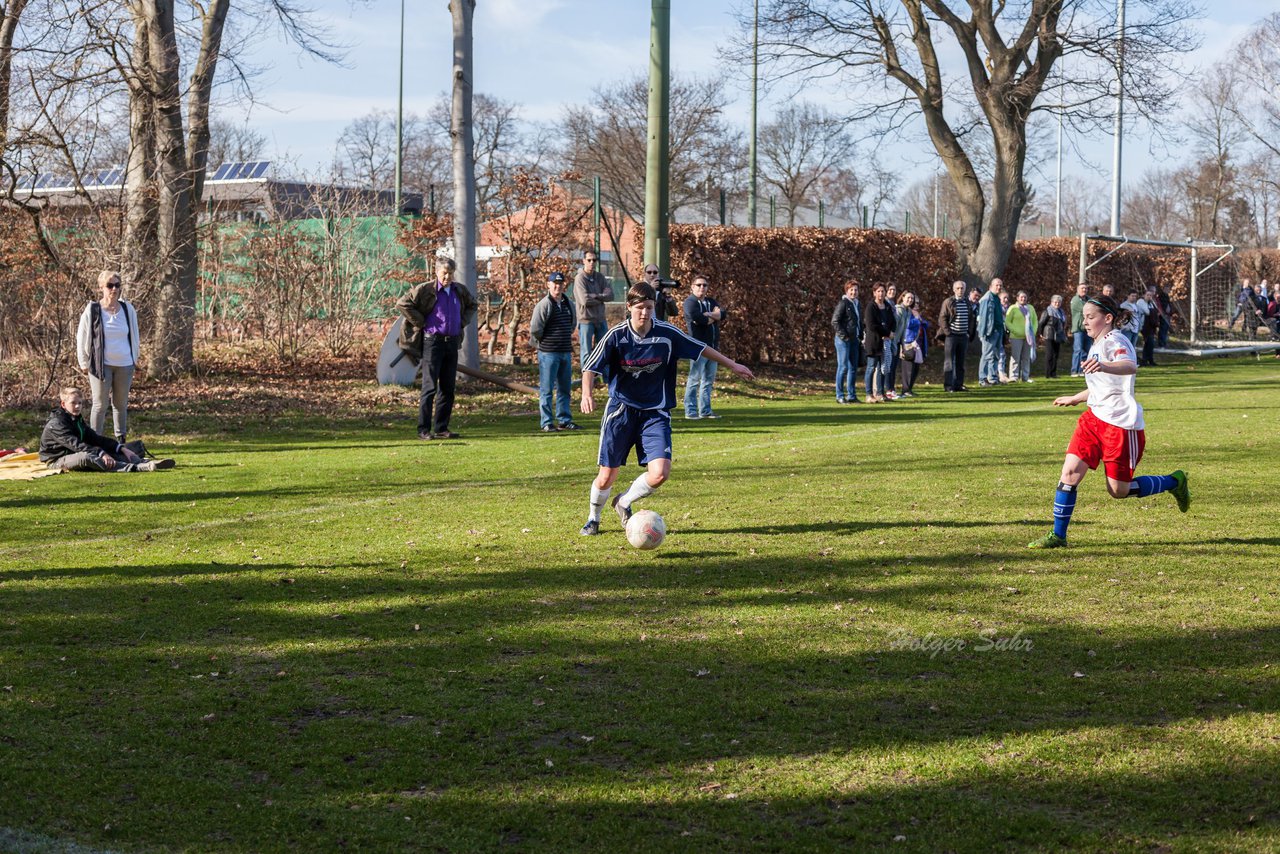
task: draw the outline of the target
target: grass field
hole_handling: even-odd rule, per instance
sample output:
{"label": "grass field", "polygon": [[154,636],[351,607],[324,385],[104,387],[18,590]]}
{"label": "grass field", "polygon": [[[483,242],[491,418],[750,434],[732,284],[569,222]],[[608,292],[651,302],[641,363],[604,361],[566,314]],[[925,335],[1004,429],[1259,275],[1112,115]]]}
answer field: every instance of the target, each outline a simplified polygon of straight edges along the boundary
{"label": "grass field", "polygon": [[[1280,543],[1276,481],[1280,362],[1247,358],[1144,370],[1138,381],[1149,433],[1142,473],[1190,472],[1194,504],[1183,516],[1168,495],[1115,502],[1096,473],[1085,480],[1066,551],[1028,552],[1024,543],[1047,530],[1053,488],[1076,414],[1047,405],[1078,379],[944,396],[934,385],[913,402],[844,408],[800,382],[719,383],[721,422],[676,422],[674,477],[645,506],[664,514],[671,533],[656,553],[630,550],[607,510],[600,538],[578,537],[595,462],[596,433],[536,435],[536,418],[464,407],[457,442],[416,442],[407,406],[216,418],[217,403],[139,412],[135,428],[180,468],[151,475],[67,475],[0,486],[0,851],[627,850],[919,850],[1274,851],[1280,848]],[[8,412],[0,427],[28,438],[39,414]]]}

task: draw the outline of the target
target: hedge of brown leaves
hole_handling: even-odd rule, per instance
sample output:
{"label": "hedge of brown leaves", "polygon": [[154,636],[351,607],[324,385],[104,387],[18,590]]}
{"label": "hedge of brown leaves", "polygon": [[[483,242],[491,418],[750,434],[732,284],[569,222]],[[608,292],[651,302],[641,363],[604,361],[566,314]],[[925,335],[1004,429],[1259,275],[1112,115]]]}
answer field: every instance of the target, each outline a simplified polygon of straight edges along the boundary
{"label": "hedge of brown leaves", "polygon": [[[696,273],[708,276],[710,292],[726,309],[720,349],[739,361],[787,363],[833,357],[833,339],[829,318],[848,278],[855,278],[863,285],[862,300],[867,300],[873,283],[892,283],[916,293],[932,323],[958,274],[955,244],[947,240],[884,230],[799,228],[766,229],[714,226],[675,225],[670,228],[670,274],[686,284]],[[1055,293],[1070,299],[1079,277],[1079,240],[1071,237],[1018,241],[1002,276],[1009,291],[1027,290],[1033,305],[1044,306]],[[1096,289],[1113,283],[1123,301],[1129,288],[1155,283],[1164,287],[1186,314],[1191,258],[1186,250],[1128,245],[1089,269],[1088,280]],[[1280,280],[1280,250],[1255,250],[1223,261],[1221,275],[1249,275]],[[1090,262],[1098,260],[1117,244],[1089,243]],[[688,294],[686,287],[676,296],[680,301]],[[1214,257],[1210,250],[1202,250],[1202,257]]]}

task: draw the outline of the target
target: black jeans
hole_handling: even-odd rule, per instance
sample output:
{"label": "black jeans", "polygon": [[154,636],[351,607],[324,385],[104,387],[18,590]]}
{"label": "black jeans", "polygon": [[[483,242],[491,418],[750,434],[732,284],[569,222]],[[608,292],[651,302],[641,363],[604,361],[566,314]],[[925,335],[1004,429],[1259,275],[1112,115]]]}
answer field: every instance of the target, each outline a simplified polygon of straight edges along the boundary
{"label": "black jeans", "polygon": [[944,389],[953,391],[964,387],[965,362],[968,340],[967,336],[958,334],[948,334],[945,339],[944,360]]}
{"label": "black jeans", "polygon": [[461,336],[424,335],[422,364],[423,374],[418,425],[418,432],[447,432],[454,401],[458,355],[461,340]]}
{"label": "black jeans", "polygon": [[1046,378],[1057,378],[1058,362],[1061,343],[1055,339],[1051,339],[1047,341],[1046,352]]}

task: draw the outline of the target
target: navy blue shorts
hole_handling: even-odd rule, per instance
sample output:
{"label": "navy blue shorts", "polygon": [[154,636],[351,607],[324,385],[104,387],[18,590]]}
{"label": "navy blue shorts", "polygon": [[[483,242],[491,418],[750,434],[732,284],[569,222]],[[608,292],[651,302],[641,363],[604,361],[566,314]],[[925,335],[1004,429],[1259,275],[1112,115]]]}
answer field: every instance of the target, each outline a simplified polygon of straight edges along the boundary
{"label": "navy blue shorts", "polygon": [[654,459],[672,459],[672,449],[670,414],[667,410],[641,410],[610,399],[606,405],[601,425],[599,452],[599,466],[617,468],[624,466],[632,448],[636,447],[639,466],[644,466]]}

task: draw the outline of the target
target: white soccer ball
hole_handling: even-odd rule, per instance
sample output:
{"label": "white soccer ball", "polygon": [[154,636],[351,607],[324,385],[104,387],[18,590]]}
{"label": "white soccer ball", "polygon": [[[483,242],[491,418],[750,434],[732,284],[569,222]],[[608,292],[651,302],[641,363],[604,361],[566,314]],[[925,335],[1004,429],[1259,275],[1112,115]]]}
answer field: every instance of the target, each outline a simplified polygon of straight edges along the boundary
{"label": "white soccer ball", "polygon": [[629,543],[637,549],[648,550],[654,549],[661,545],[665,537],[666,527],[663,518],[653,510],[638,510],[628,521],[626,527],[626,535]]}

